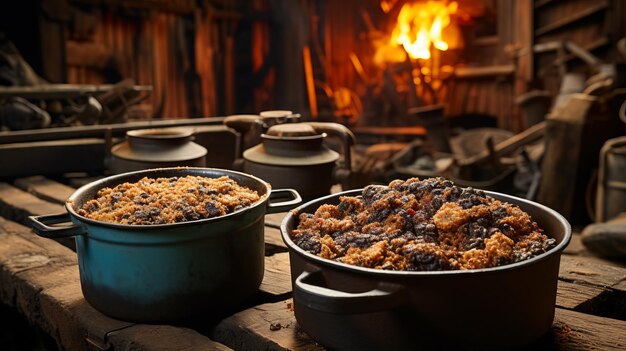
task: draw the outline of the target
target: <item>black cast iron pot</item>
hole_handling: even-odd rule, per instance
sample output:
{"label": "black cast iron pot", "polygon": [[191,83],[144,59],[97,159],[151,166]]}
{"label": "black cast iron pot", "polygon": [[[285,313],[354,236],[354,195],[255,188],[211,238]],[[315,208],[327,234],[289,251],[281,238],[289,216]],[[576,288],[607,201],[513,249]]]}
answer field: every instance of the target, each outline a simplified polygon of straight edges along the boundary
{"label": "black cast iron pot", "polygon": [[[300,196],[294,190],[272,190],[270,184],[253,176],[233,171],[205,168],[162,168],[126,173],[109,177],[86,185],[75,191],[66,202],[67,213],[29,217],[35,232],[41,236],[51,238],[75,236],[81,286],[85,298],[94,307],[103,313],[115,318],[139,322],[162,322],[179,320],[197,315],[226,310],[242,302],[256,291],[263,279],[264,267],[264,214],[285,211],[300,203]],[[94,198],[99,190],[126,182],[135,182],[144,177],[179,177],[189,175],[216,178],[227,175],[239,184],[257,191],[262,198],[251,206],[223,216],[193,221],[158,225],[126,225],[101,222],[81,216],[76,212],[85,202]],[[293,200],[276,203],[270,202],[270,195],[281,195],[292,195]],[[57,227],[50,224],[70,222],[74,224]]]}
{"label": "black cast iron pot", "polygon": [[316,199],[290,211],[281,224],[282,238],[289,248],[295,316],[302,329],[322,345],[337,350],[405,350],[510,349],[526,345],[538,339],[550,329],[554,315],[560,255],[570,241],[571,231],[569,223],[558,213],[540,204],[507,195],[491,192],[485,192],[494,198],[515,204],[531,215],[548,236],[556,239],[557,245],[550,251],[523,262],[492,268],[471,270],[410,272],[406,271],[386,271],[350,265],[322,258],[301,249],[290,238],[289,233],[298,226],[298,215],[303,212],[312,213],[322,204],[339,204],[339,196],[354,196],[362,194],[360,189]]}

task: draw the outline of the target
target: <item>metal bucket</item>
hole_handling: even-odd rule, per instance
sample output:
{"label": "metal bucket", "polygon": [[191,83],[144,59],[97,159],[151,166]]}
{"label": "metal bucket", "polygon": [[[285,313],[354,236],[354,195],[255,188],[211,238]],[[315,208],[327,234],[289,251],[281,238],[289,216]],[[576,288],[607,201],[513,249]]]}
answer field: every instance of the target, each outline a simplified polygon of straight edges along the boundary
{"label": "metal bucket", "polygon": [[595,222],[603,222],[609,220],[626,211],[626,136],[607,140],[600,152],[600,159],[596,200],[596,207]]}

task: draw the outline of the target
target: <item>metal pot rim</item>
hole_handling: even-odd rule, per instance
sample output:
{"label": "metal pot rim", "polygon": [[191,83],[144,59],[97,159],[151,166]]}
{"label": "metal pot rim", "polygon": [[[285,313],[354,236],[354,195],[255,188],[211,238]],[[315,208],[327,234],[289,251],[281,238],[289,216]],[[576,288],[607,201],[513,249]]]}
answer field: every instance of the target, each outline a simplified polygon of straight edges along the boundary
{"label": "metal pot rim", "polygon": [[[138,231],[167,229],[186,226],[193,226],[230,219],[248,212],[265,203],[269,198],[272,188],[270,184],[255,176],[241,172],[215,168],[193,167],[167,167],[165,168],[155,168],[144,170],[123,173],[103,178],[87,184],[77,189],[65,202],[65,208],[71,216],[91,225],[127,230],[140,230]],[[97,189],[96,191],[104,187],[103,184],[113,181],[117,184],[124,183],[126,179],[138,176],[164,172],[178,171],[185,175],[185,171],[215,171],[224,175],[234,174],[243,177],[252,179],[263,185],[266,190],[265,194],[262,194],[259,200],[253,204],[240,210],[221,216],[191,221],[163,224],[133,225],[114,223],[94,220],[78,214],[74,209],[74,202],[86,192],[93,189]]]}
{"label": "metal pot rim", "polygon": [[373,274],[382,277],[423,276],[437,277],[442,276],[468,275],[481,273],[485,274],[495,272],[511,270],[520,268],[537,263],[563,251],[569,243],[571,239],[571,227],[568,221],[564,217],[554,210],[546,206],[532,201],[501,193],[490,191],[483,191],[488,195],[499,199],[506,200],[511,199],[536,207],[554,217],[562,224],[565,229],[564,237],[555,247],[548,251],[539,255],[526,260],[510,264],[494,267],[477,269],[463,270],[425,271],[399,271],[385,270],[363,267],[344,263],[320,257],[316,255],[306,251],[295,244],[290,237],[287,228],[287,224],[291,218],[297,217],[302,209],[316,202],[320,204],[329,203],[329,200],[337,198],[341,196],[354,196],[361,193],[363,189],[354,189],[322,197],[308,202],[292,210],[286,215],[281,223],[280,228],[282,238],[289,250],[294,252],[317,264],[356,273],[372,275]]}
{"label": "metal pot rim", "polygon": [[297,141],[309,141],[323,139],[327,136],[327,133],[323,133],[314,135],[292,136],[279,136],[271,135],[263,133],[262,135],[261,133],[261,138],[270,140],[275,141],[284,141],[288,142]]}
{"label": "metal pot rim", "polygon": [[140,129],[130,130],[126,132],[126,136],[131,138],[157,140],[182,139],[186,139],[192,137],[194,133],[193,129],[189,128],[181,127],[171,127],[169,128],[156,128]]}

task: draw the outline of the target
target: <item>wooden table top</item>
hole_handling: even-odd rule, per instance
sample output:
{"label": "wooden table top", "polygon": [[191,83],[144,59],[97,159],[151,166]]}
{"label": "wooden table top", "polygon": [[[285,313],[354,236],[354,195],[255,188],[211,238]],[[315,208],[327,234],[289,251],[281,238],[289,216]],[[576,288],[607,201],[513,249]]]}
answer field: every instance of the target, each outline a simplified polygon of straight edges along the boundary
{"label": "wooden table top", "polygon": [[[61,243],[38,237],[25,225],[27,216],[64,212],[63,203],[79,184],[90,180],[73,180],[70,186],[42,177],[28,177],[0,183],[0,294],[0,302],[15,308],[32,323],[50,335],[57,344],[68,350],[173,350],[182,349],[205,350],[324,350],[299,328],[293,312],[288,254],[277,227],[284,214],[266,215],[265,239],[266,247],[265,277],[257,295],[247,304],[227,315],[216,319],[211,317],[180,326],[135,324],[109,318],[95,310],[84,300],[80,288],[76,255],[70,248],[72,241]],[[555,317],[552,329],[539,346],[547,350],[626,350],[626,264],[602,260],[589,254],[581,244],[578,235],[574,235],[572,242],[563,254],[560,267]]]}

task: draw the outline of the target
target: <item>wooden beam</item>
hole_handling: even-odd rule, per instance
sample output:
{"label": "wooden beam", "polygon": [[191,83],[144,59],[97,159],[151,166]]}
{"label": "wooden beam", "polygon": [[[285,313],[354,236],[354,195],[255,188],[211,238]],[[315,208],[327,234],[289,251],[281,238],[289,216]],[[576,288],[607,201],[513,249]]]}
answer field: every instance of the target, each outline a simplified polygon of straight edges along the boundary
{"label": "wooden beam", "polygon": [[[533,49],[533,53],[538,54],[549,53],[564,49],[566,44],[562,41],[551,41],[549,42],[534,44]],[[583,50],[591,51],[595,50],[610,44],[610,40],[606,37],[601,37],[583,46],[581,46]],[[559,59],[563,62],[566,62],[578,58],[575,54],[568,54]],[[559,64],[558,60],[555,64]]]}
{"label": "wooden beam", "polygon": [[515,65],[496,65],[494,66],[472,67],[459,67],[455,69],[454,73],[454,77],[460,79],[491,78],[497,76],[508,76],[512,75],[515,71]]}
{"label": "wooden beam", "polygon": [[[123,136],[126,131],[138,129],[176,127],[186,126],[211,127],[217,130],[230,130],[223,125],[224,117],[209,117],[211,118],[177,119],[142,121],[101,125],[64,127],[16,131],[0,132],[0,144],[40,141],[57,140],[75,138],[103,137],[109,130],[113,136]],[[209,128],[202,128],[204,132]]]}
{"label": "wooden beam", "polygon": [[609,1],[604,0],[584,10],[574,14],[548,24],[535,30],[535,36],[540,36],[561,29],[561,28],[572,24],[606,9],[609,7]]}
{"label": "wooden beam", "polygon": [[76,171],[87,172],[102,172],[105,168],[104,162],[106,151],[105,139],[89,138],[63,140],[5,144],[0,145],[0,158],[2,162],[0,169],[0,177],[10,177],[27,176],[39,174],[59,174]]}
{"label": "wooden beam", "polygon": [[[0,97],[20,96],[26,99],[53,99],[76,98],[95,95],[112,91],[118,85],[110,84],[43,84],[45,85],[28,86],[0,87]],[[151,91],[153,87],[142,85],[135,85],[128,88],[138,92]]]}
{"label": "wooden beam", "polygon": [[[599,49],[608,45],[611,44],[610,40],[606,37],[602,37],[598,39],[597,39],[586,45],[582,48],[588,51],[593,51]],[[565,63],[575,59],[582,59],[578,56],[570,53],[570,54],[565,55],[559,60],[563,63]],[[558,58],[556,64],[560,63]]]}
{"label": "wooden beam", "polygon": [[315,81],[312,61],[310,49],[307,44],[303,49],[302,53],[303,57],[303,62],[307,92],[311,117],[315,120],[318,116],[317,101],[315,85]]}
{"label": "wooden beam", "polygon": [[[546,122],[544,121],[534,125],[522,132],[510,138],[495,145],[495,157],[501,157],[508,154],[529,143],[539,139],[543,136],[546,126]],[[488,150],[483,150],[482,152],[474,156],[465,159],[457,160],[457,164],[461,166],[466,166],[487,160],[491,156]]]}

